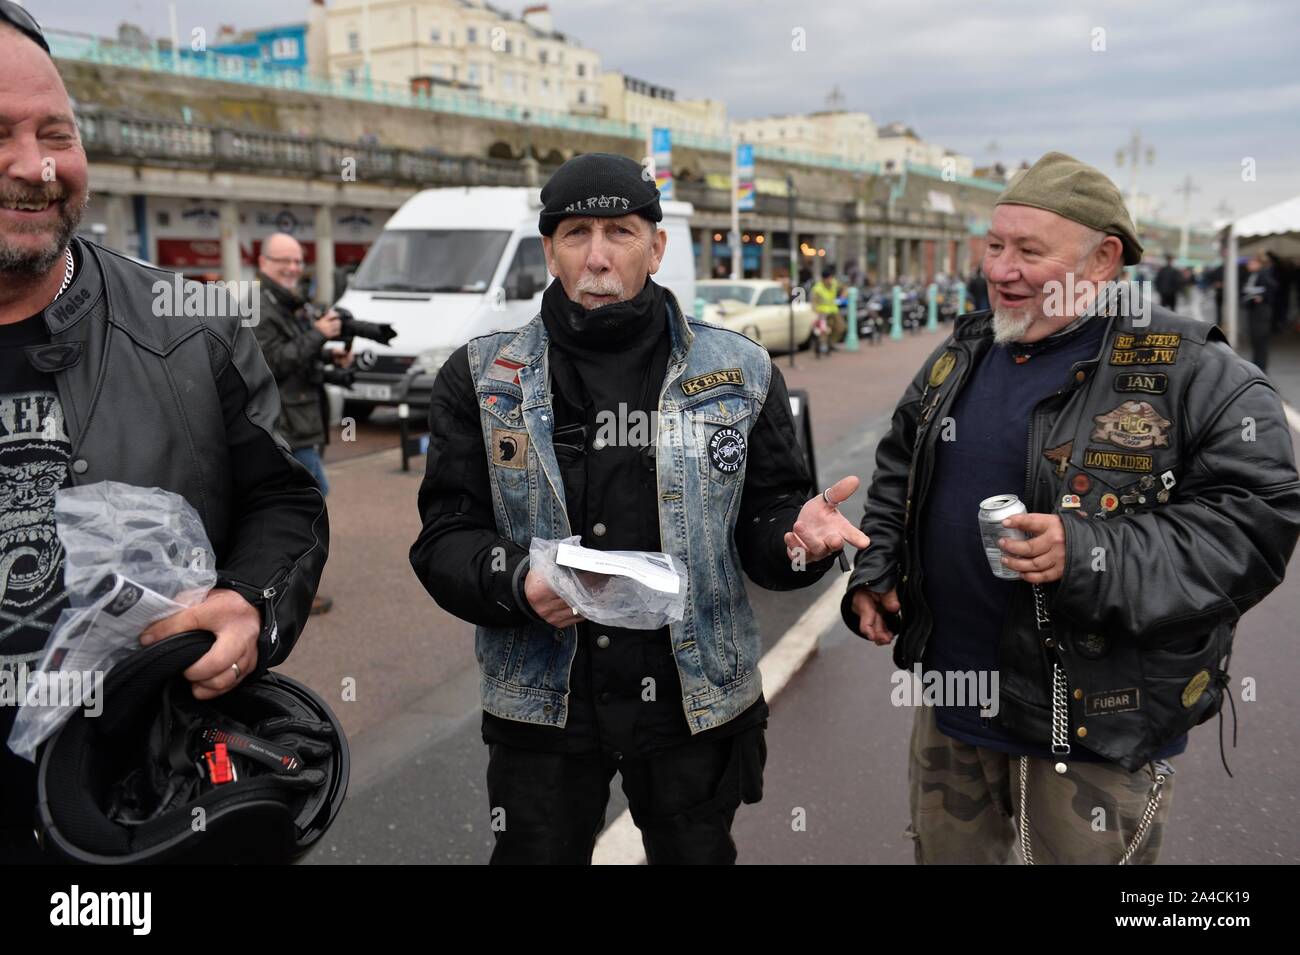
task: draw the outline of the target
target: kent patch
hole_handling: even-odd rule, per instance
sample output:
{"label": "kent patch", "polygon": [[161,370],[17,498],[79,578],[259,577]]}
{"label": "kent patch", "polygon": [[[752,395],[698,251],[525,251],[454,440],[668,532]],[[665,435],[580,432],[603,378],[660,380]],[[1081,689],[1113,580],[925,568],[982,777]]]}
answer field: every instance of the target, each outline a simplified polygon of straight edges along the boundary
{"label": "kent patch", "polygon": [[1137,711],[1140,707],[1140,696],[1138,688],[1125,688],[1114,690],[1104,691],[1085,695],[1085,716],[1090,717],[1108,715],[1126,712]]}
{"label": "kent patch", "polygon": [[528,441],[527,432],[516,432],[494,427],[491,432],[492,452],[491,460],[494,465],[516,469],[526,469]]}
{"label": "kent patch", "polygon": [[520,382],[518,371],[525,366],[523,363],[499,357],[493,361],[485,376],[489,379],[510,382],[519,386]]}
{"label": "kent patch", "polygon": [[746,444],[744,436],[734,428],[720,428],[710,439],[708,444],[710,460],[713,467],[724,474],[735,474],[743,464],[746,456]]}
{"label": "kent patch", "polygon": [[1168,376],[1164,373],[1153,373],[1131,372],[1116,375],[1113,385],[1115,391],[1126,393],[1146,393],[1156,395],[1164,394],[1168,387]]}
{"label": "kent patch", "polygon": [[725,384],[730,384],[743,386],[744,380],[742,371],[738,368],[732,368],[715,371],[683,381],[681,388],[686,396],[692,396],[706,390]]}
{"label": "kent patch", "polygon": [[1149,454],[1118,452],[1095,448],[1086,448],[1083,468],[1099,468],[1105,470],[1139,472],[1150,472],[1153,468],[1153,456]]}
{"label": "kent patch", "polygon": [[1091,440],[1109,443],[1131,450],[1140,450],[1169,447],[1168,432],[1172,421],[1161,416],[1149,402],[1130,400],[1103,414],[1094,416],[1095,428],[1090,437]]}

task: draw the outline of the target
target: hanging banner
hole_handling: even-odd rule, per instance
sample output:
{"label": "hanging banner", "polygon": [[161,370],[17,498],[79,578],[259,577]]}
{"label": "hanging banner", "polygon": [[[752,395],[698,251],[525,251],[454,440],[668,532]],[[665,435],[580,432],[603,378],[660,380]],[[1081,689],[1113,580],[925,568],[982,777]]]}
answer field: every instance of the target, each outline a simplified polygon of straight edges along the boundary
{"label": "hanging banner", "polygon": [[753,211],[755,207],[755,178],[753,144],[741,144],[737,146],[736,160],[737,180],[736,184],[737,206],[738,211]]}
{"label": "hanging banner", "polygon": [[671,131],[667,128],[654,128],[652,134],[652,152],[655,170],[655,179],[661,200],[670,201],[674,199],[674,184],[672,171],[671,140]]}

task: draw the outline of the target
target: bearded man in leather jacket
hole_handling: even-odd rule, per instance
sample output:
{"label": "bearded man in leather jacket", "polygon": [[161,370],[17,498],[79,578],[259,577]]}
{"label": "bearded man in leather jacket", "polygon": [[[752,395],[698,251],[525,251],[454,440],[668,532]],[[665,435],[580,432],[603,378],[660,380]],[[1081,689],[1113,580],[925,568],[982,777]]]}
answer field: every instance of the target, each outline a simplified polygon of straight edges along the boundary
{"label": "bearded man in leather jacket", "polygon": [[[882,441],[861,527],[873,545],[858,555],[842,607],[847,625],[879,645],[895,642],[894,661],[935,692],[916,711],[908,768],[917,862],[1006,862],[1015,848],[1024,862],[1154,863],[1172,797],[1172,758],[1185,749],[1188,730],[1219,712],[1229,691],[1227,662],[1237,621],[1281,582],[1300,529],[1300,498],[1291,437],[1278,396],[1260,370],[1235,354],[1218,329],[1153,306],[1137,286],[1110,282],[1143,251],[1117,188],[1099,171],[1060,153],[1049,153],[1008,187],[996,202],[983,263],[994,311],[970,314],[926,361],[895,410],[890,431]],[[1018,494],[1029,512],[1003,522],[1028,538],[985,548],[976,516],[983,498]],[[953,691],[990,676],[991,700]],[[1016,572],[1018,580],[993,576],[993,563]]]}
{"label": "bearded man in leather jacket", "polygon": [[[69,99],[39,29],[23,10],[0,5],[0,182],[0,666],[16,673],[38,665],[53,625],[68,601],[63,578],[63,551],[55,532],[54,493],[62,487],[108,481],[169,490],[185,497],[201,518],[216,557],[217,584],[202,603],[153,624],[140,637],[144,645],[190,630],[209,630],[217,636],[213,648],[184,673],[197,699],[211,699],[286,657],[302,629],[325,562],[328,530],[323,498],[310,475],[272,435],[279,407],[274,382],[252,335],[235,308],[193,316],[183,307],[198,288],[74,237],[87,201],[87,162]],[[0,746],[0,862],[38,861],[32,829],[36,797],[35,767]],[[0,706],[0,735],[7,739],[17,708]]]}

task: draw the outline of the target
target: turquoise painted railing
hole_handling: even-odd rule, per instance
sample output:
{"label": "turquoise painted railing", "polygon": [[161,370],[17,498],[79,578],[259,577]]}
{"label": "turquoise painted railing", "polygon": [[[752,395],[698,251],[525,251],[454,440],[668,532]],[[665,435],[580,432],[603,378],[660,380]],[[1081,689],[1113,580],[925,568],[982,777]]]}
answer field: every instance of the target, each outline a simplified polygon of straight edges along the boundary
{"label": "turquoise painted railing", "polygon": [[[113,65],[184,77],[236,83],[466,116],[602,135],[644,142],[649,131],[638,124],[488,101],[472,93],[445,91],[422,93],[403,87],[363,80],[356,83],[314,76],[304,71],[264,68],[259,61],[213,54],[201,57],[101,42],[96,38],[50,31],[47,35],[55,58]],[[853,163],[841,158],[755,142],[754,156],[773,161],[873,175],[882,173],[881,163]],[[731,148],[727,139],[674,130],[673,143],[683,147],[725,153]],[[1002,184],[969,177],[956,177],[957,183],[1000,192]],[[908,163],[907,170],[922,175],[943,179],[938,168]]]}

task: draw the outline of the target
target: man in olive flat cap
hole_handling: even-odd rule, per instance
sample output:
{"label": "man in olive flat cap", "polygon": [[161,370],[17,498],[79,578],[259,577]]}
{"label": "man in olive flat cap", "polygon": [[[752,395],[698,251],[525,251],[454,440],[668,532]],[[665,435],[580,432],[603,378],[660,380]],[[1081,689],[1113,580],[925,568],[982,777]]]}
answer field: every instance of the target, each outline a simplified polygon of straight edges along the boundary
{"label": "man in olive flat cap", "polygon": [[[589,863],[604,822],[611,778],[618,772],[650,863],[732,863],[737,854],[729,831],[738,805],[761,798],[767,712],[757,665],[763,646],[739,573],[770,589],[793,589],[817,582],[846,543],[865,548],[868,542],[836,509],[859,485],[852,476],[815,495],[797,442],[783,378],[764,349],[741,335],[687,317],[671,292],[653,281],[666,246],[658,191],[637,161],[617,155],[590,153],[565,162],[543,188],[539,228],[552,281],[544,295],[540,314],[522,328],[473,339],[444,364],[432,391],[427,469],[418,499],[424,526],[410,553],[417,575],[440,606],[476,625],[495,863]],[[653,630],[591,622],[557,594],[543,568],[530,567],[530,544],[571,536],[597,550],[667,552],[686,579],[686,618]]]}
{"label": "man in olive flat cap", "polygon": [[[880,646],[895,642],[895,663],[921,676],[908,765],[912,826],[917,862],[1154,863],[1172,798],[1173,759],[1186,748],[1189,730],[1218,713],[1230,688],[1226,665],[1238,619],[1280,583],[1300,530],[1300,487],[1281,403],[1264,375],[1234,353],[1216,327],[1177,317],[1118,279],[1124,264],[1139,262],[1143,250],[1117,188],[1097,169],[1053,151],[1013,181],[997,200],[983,259],[993,310],[969,314],[927,360],[897,406],[889,434],[880,443],[861,527],[873,546],[858,555],[842,606],[846,625]],[[980,508],[995,509],[994,496],[1018,497],[1027,511],[981,526]]]}

